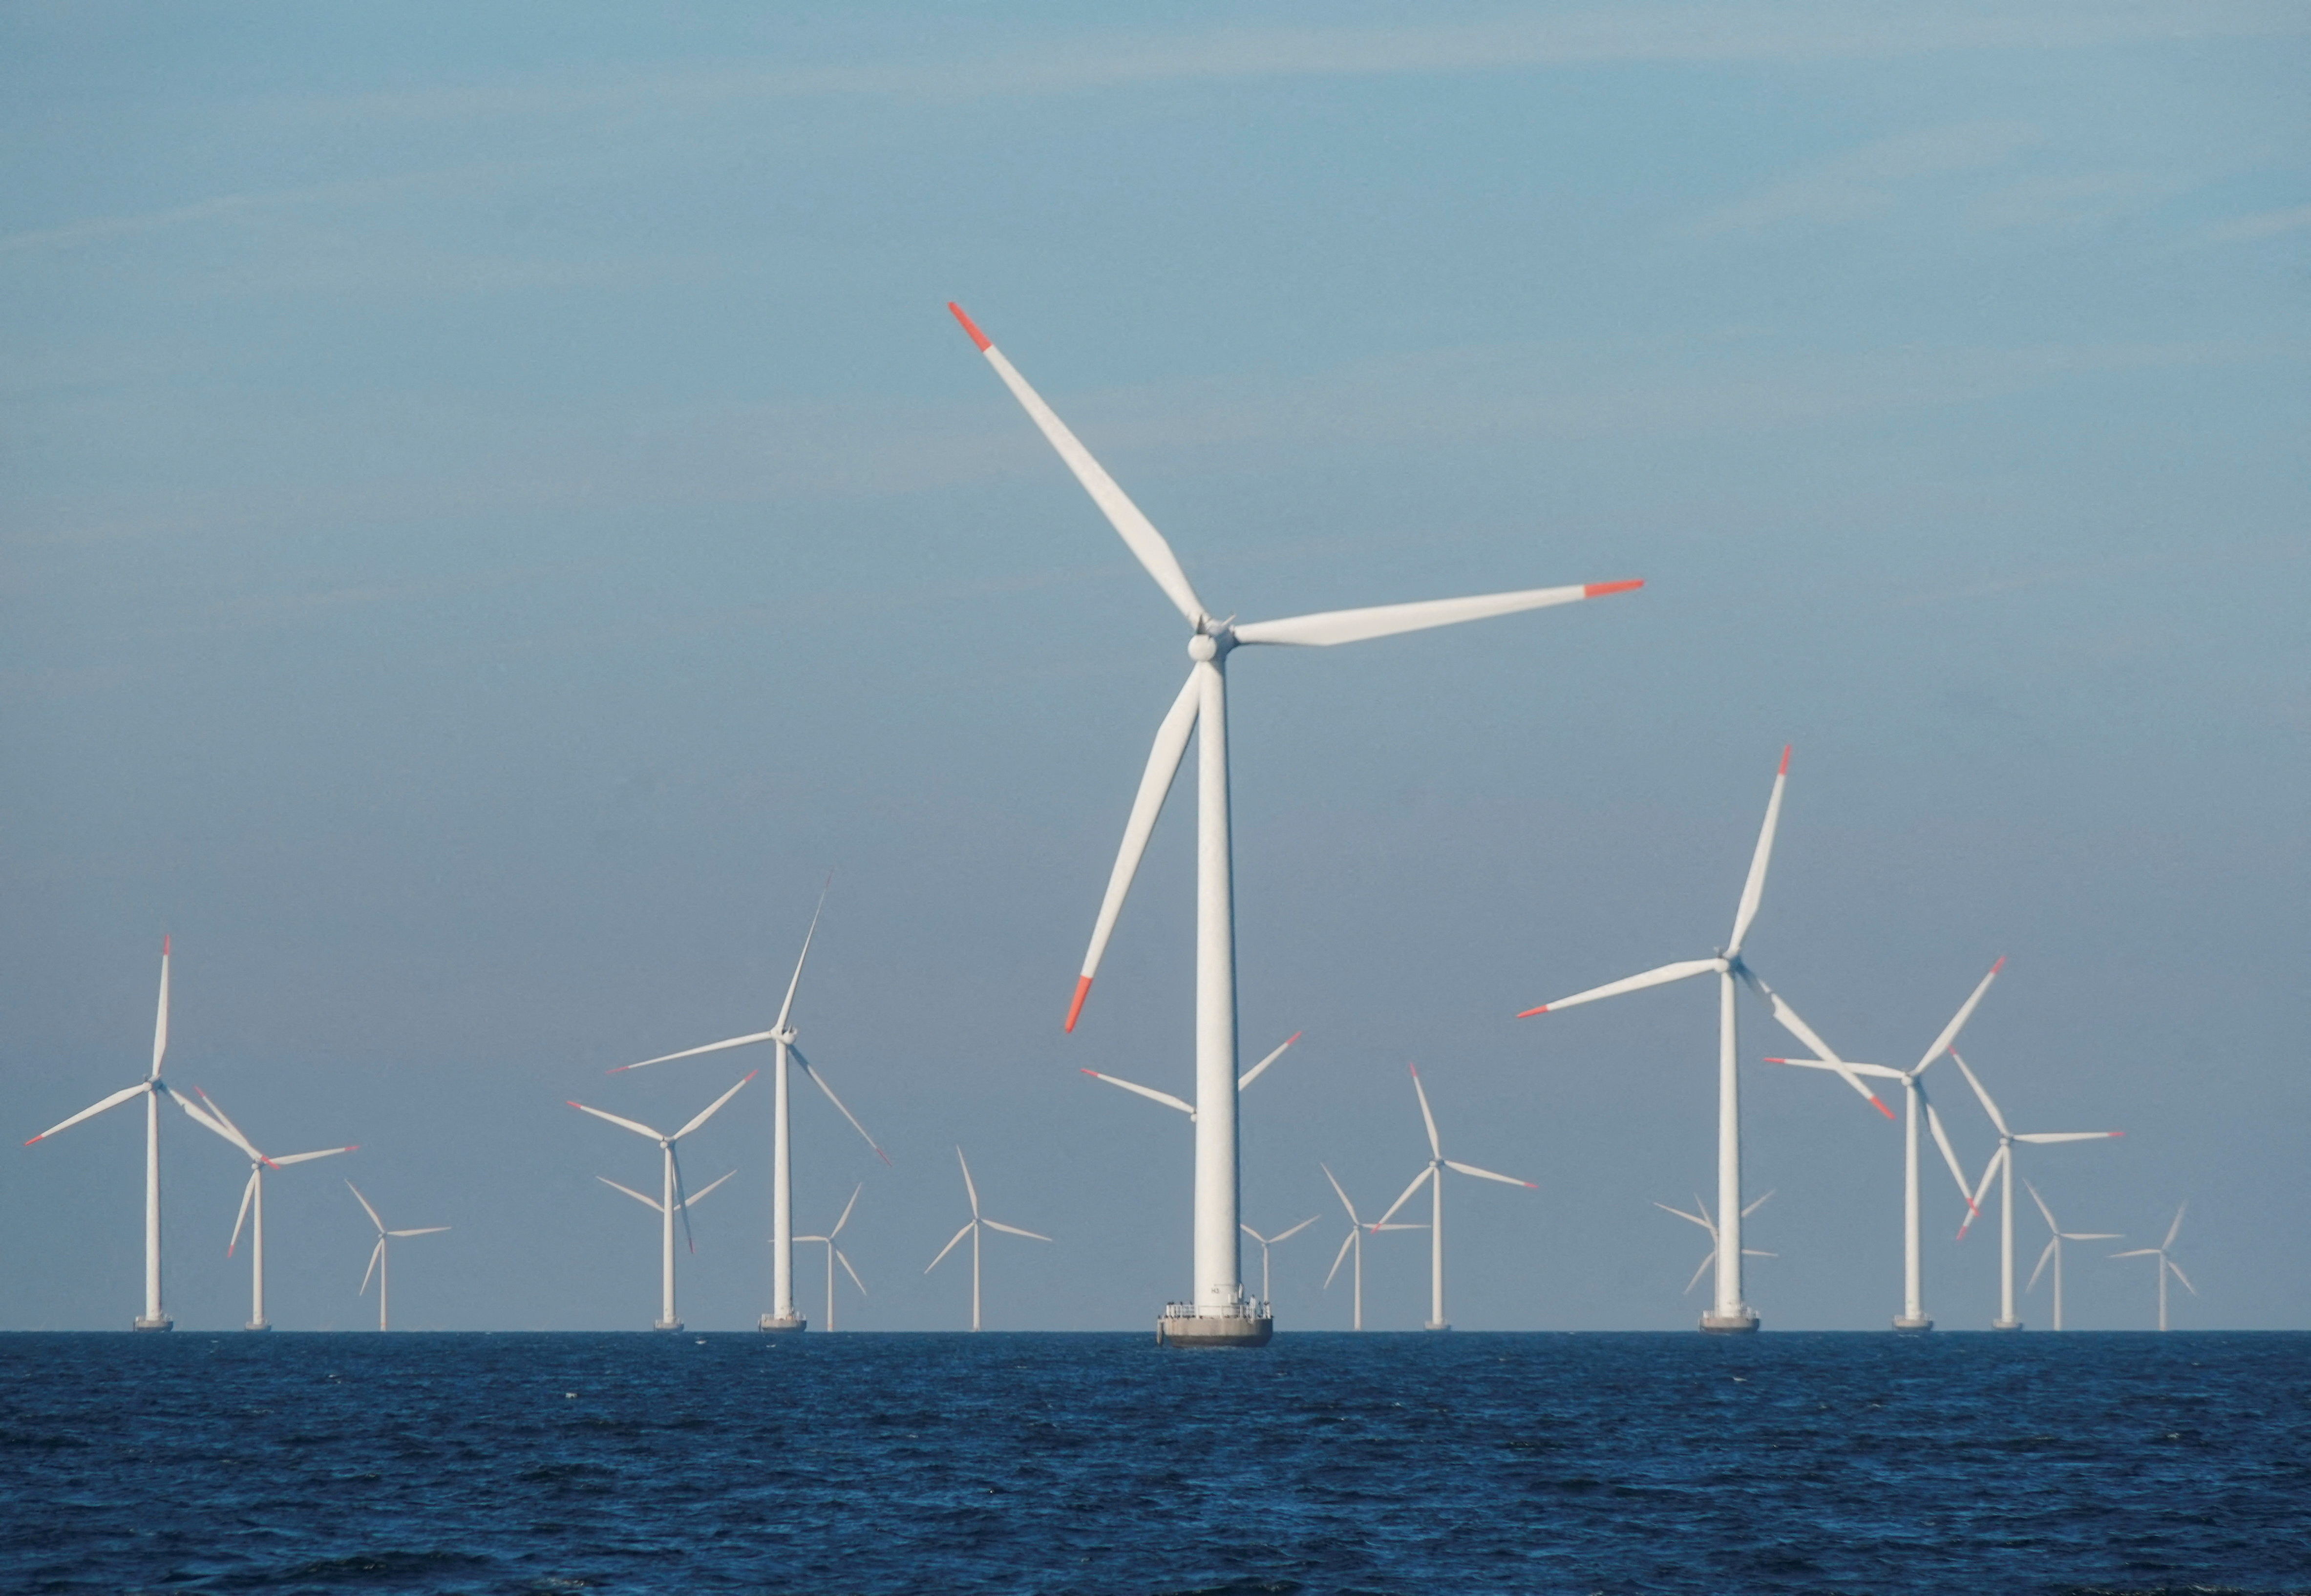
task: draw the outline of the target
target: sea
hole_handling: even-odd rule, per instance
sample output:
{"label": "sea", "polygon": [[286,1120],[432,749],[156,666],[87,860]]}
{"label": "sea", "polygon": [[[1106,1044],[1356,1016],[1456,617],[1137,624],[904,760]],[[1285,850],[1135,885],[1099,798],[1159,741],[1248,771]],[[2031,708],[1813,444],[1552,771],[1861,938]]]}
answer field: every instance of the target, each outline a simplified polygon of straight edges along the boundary
{"label": "sea", "polygon": [[1263,1351],[1164,1351],[1147,1334],[0,1334],[0,1589],[9,1592],[2311,1592],[2311,1334],[1281,1334]]}

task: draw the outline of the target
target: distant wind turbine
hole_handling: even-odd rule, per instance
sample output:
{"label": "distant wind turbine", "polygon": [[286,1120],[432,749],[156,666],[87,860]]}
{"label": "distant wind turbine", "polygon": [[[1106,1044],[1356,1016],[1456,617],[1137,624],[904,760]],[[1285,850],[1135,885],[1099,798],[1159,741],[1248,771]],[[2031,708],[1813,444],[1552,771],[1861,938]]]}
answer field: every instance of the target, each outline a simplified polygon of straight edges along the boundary
{"label": "distant wind turbine", "polygon": [[[1696,1195],[1695,1199],[1698,1213],[1692,1213],[1657,1202],[1653,1206],[1701,1227],[1710,1235],[1711,1244],[1684,1290],[1688,1295],[1716,1262],[1720,1250],[1719,1231],[1707,1206]],[[1770,1190],[1749,1203],[1740,1213],[1744,1219],[1766,1204],[1775,1193]],[[1777,1258],[1778,1253],[1744,1247],[1741,1252],[1745,1257]]]}
{"label": "distant wind turbine", "polygon": [[924,1269],[927,1276],[967,1235],[972,1239],[972,1330],[978,1331],[981,1326],[981,1232],[991,1230],[1050,1243],[1051,1237],[981,1217],[976,1190],[961,1147],[956,1148],[972,1217]]}
{"label": "distant wind turbine", "polygon": [[1074,1029],[1152,831],[1178,772],[1191,731],[1199,731],[1196,988],[1196,1167],[1193,1202],[1193,1278],[1190,1301],[1167,1306],[1158,1324],[1166,1339],[1208,1345],[1261,1345],[1269,1339],[1273,1320],[1250,1313],[1242,1285],[1237,1122],[1238,1037],[1225,668],[1231,650],[1246,644],[1333,646],[1586,599],[1642,587],[1636,580],[1570,586],[1330,612],[1241,625],[1215,613],[1199,598],[1166,540],[997,347],[957,305],[948,304],[953,316],[1188,625],[1191,674],[1157,729],[1068,1008],[1064,1029]]}
{"label": "distant wind turbine", "polygon": [[2053,1329],[2058,1332],[2063,1329],[2062,1243],[2069,1241],[2081,1242],[2124,1238],[2119,1233],[2067,1233],[2062,1231],[2041,1195],[2026,1180],[2025,1184],[2049,1226],[2052,1234],[2025,1287],[2026,1293],[2032,1288],[2049,1260],[2053,1260]]}
{"label": "distant wind turbine", "polygon": [[676,1143],[700,1128],[760,1072],[752,1071],[671,1136],[644,1124],[571,1101],[566,1105],[656,1141],[662,1151],[662,1199],[657,1200],[602,1176],[597,1178],[662,1215],[662,1313],[653,1328],[664,1331],[678,1331],[684,1328],[676,1314],[674,1225],[676,1214],[681,1217],[686,1244],[695,1253],[689,1222],[689,1208],[737,1172],[729,1172],[693,1195],[685,1192],[680,1174]]}
{"label": "distant wind turbine", "polygon": [[389,1240],[444,1232],[452,1227],[440,1226],[388,1230],[384,1225],[376,1209],[348,1179],[346,1184],[377,1229],[377,1239],[358,1295],[365,1295],[370,1279],[374,1274],[379,1287],[379,1329],[381,1332],[388,1330]]}
{"label": "distant wind turbine", "polygon": [[2019,1331],[2023,1326],[2017,1315],[2014,1289],[2013,1216],[2014,1149],[2018,1143],[2048,1144],[2121,1138],[2124,1131],[2011,1133],[1999,1108],[1974,1072],[1953,1046],[1950,1056],[1967,1079],[1998,1133],[1999,1144],[1968,1203],[1969,1211],[1956,1234],[1964,1239],[1994,1177],[2001,1179],[2001,1311],[1993,1329]]}
{"label": "distant wind turbine", "polygon": [[1767,1001],[1775,1018],[1889,1120],[1892,1113],[1797,1014],[1751,970],[1742,958],[1742,946],[1760,904],[1781,810],[1791,752],[1784,746],[1727,946],[1713,957],[1669,964],[1523,1011],[1518,1018],[1557,1012],[1573,1006],[1705,974],[1716,973],[1719,986],[1718,1211],[1726,1217],[1716,1234],[1718,1247],[1714,1309],[1701,1317],[1702,1330],[1726,1333],[1757,1330],[1759,1318],[1745,1299],[1742,1278],[1740,1134],[1736,1009],[1737,981],[1745,982]]}
{"label": "distant wind turbine", "polygon": [[275,1169],[357,1150],[357,1145],[271,1157],[257,1149],[205,1091],[196,1087],[204,1105],[200,1108],[179,1097],[179,1103],[190,1117],[238,1148],[249,1158],[251,1166],[228,1249],[229,1259],[236,1248],[243,1224],[253,1219],[251,1267],[252,1279],[251,1317],[245,1329],[253,1331],[269,1330],[265,1306],[264,1172],[269,1167]]}
{"label": "distant wind turbine", "polygon": [[1349,1227],[1322,1287],[1328,1290],[1342,1262],[1353,1252],[1352,1286],[1352,1330],[1362,1331],[1362,1249],[1365,1231],[1422,1229],[1422,1225],[1401,1224],[1375,1224],[1368,1225],[1361,1220],[1344,1190],[1327,1164],[1319,1164],[1348,1217]]}
{"label": "distant wind turbine", "polygon": [[856,1187],[836,1223],[825,1236],[809,1235],[793,1237],[796,1243],[821,1243],[826,1246],[826,1314],[824,1329],[830,1332],[835,1330],[835,1263],[839,1261],[863,1295],[868,1292],[847,1257],[841,1252],[837,1241],[863,1188],[863,1183]]}
{"label": "distant wind turbine", "polygon": [[2113,1258],[2154,1256],[2160,1260],[2158,1271],[2158,1329],[2163,1332],[2168,1330],[2168,1296],[2166,1279],[2170,1273],[2195,1296],[2195,1287],[2170,1256],[2187,1204],[2180,1206],[2162,1243],[2157,1247],[2130,1250],[2113,1254]]}
{"label": "distant wind turbine", "polygon": [[1432,1201],[1431,1234],[1431,1313],[1425,1329],[1443,1331],[1451,1328],[1444,1316],[1442,1195],[1443,1172],[1448,1169],[1468,1176],[1536,1190],[1537,1184],[1444,1158],[1442,1155],[1438,1132],[1417,1067],[1408,1064],[1432,1154],[1428,1164],[1382,1216],[1377,1225],[1385,1225],[1425,1182],[1429,1186]]}
{"label": "distant wind turbine", "polygon": [[1248,1225],[1242,1226],[1243,1233],[1260,1244],[1261,1251],[1262,1284],[1261,1301],[1271,1302],[1269,1277],[1269,1250],[1314,1224],[1320,1216],[1313,1216],[1273,1236],[1265,1236]]}

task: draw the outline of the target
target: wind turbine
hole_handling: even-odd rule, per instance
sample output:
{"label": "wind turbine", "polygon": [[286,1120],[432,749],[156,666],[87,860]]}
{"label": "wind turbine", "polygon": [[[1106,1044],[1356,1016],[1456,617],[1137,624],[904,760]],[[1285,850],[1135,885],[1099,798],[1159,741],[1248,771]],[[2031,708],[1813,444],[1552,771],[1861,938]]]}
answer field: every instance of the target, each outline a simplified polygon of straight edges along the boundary
{"label": "wind turbine", "polygon": [[2179,1208],[2163,1241],[2158,1247],[2131,1250],[2111,1255],[2114,1259],[2139,1256],[2155,1256],[2160,1260],[2158,1276],[2158,1329],[2163,1332],[2168,1330],[2168,1309],[2167,1277],[2170,1273],[2196,1296],[2195,1288],[2169,1254],[2176,1237],[2188,1202]]}
{"label": "wind turbine", "polygon": [[791,1023],[796,993],[824,902],[824,889],[775,1024],[771,1030],[739,1036],[615,1068],[613,1074],[686,1058],[768,1042],[776,1047],[773,1094],[772,1219],[772,1310],[760,1317],[759,1327],[763,1331],[801,1331],[807,1327],[794,1305],[791,1152],[788,1065],[791,1063],[809,1077],[887,1166],[891,1161],[795,1045],[798,1033]]}
{"label": "wind turbine", "polygon": [[452,1227],[440,1226],[389,1230],[385,1227],[376,1209],[348,1179],[346,1184],[377,1229],[377,1239],[359,1293],[364,1295],[372,1273],[379,1285],[379,1329],[381,1332],[388,1330],[388,1240],[445,1232]]}
{"label": "wind turbine", "polygon": [[2050,1209],[2036,1189],[2026,1179],[2025,1185],[2047,1222],[2052,1234],[2025,1288],[2026,1292],[2032,1289],[2049,1260],[2054,1263],[2053,1291],[2053,1329],[2058,1332],[2062,1329],[2062,1243],[2066,1241],[2094,1241],[2124,1238],[2117,1233],[2062,1233]]}
{"label": "wind turbine", "polygon": [[[1707,1205],[1696,1194],[1696,1214],[1656,1202],[1654,1206],[1705,1229],[1711,1238],[1711,1244],[1684,1290],[1687,1295],[1717,1260],[1719,1251],[1719,1232]],[[1761,1208],[1775,1192],[1770,1190],[1752,1201],[1740,1211],[1740,1217],[1745,1218]],[[1778,1253],[1744,1247],[1742,1252],[1745,1257],[1777,1258]]]}
{"label": "wind turbine", "polygon": [[1272,1330],[1272,1316],[1246,1302],[1241,1279],[1235,967],[1225,667],[1230,651],[1243,644],[1330,646],[1585,599],[1642,587],[1636,580],[1562,587],[1322,613],[1240,625],[1216,615],[1199,597],[1165,539],[961,308],[950,303],[951,312],[1141,564],[1190,625],[1190,676],[1158,727],[1064,1024],[1074,1029],[1150,835],[1182,763],[1190,734],[1199,728],[1196,1027],[1196,1147],[1191,1300],[1167,1306],[1161,1322],[1168,1339],[1217,1345],[1264,1345]]}
{"label": "wind turbine", "polygon": [[836,1239],[848,1219],[858,1197],[863,1190],[863,1183],[855,1189],[836,1224],[825,1236],[797,1236],[793,1240],[803,1243],[823,1243],[827,1248],[826,1274],[826,1292],[827,1308],[824,1329],[832,1332],[835,1328],[835,1289],[834,1269],[837,1260],[863,1295],[868,1293],[848,1258],[841,1252]]}
{"label": "wind turbine", "polygon": [[142,1095],[146,1100],[144,1237],[144,1311],[133,1323],[136,1330],[169,1330],[173,1325],[162,1309],[160,1222],[159,1099],[165,1093],[184,1105],[185,1101],[160,1080],[168,1037],[170,976],[170,938],[164,934],[157,1013],[151,1068],[147,1077],[135,1086],[122,1089],[27,1140],[28,1147]]}
{"label": "wind turbine", "polygon": [[926,1276],[968,1234],[972,1240],[972,1330],[975,1332],[981,1330],[981,1232],[989,1229],[1050,1243],[1051,1237],[981,1217],[974,1184],[959,1145],[956,1148],[972,1217],[925,1268]]}
{"label": "wind turbine", "polygon": [[357,1150],[356,1145],[269,1158],[257,1149],[205,1091],[196,1087],[205,1108],[179,1097],[187,1115],[240,1150],[249,1158],[251,1166],[228,1250],[228,1258],[233,1254],[243,1224],[252,1220],[252,1305],[250,1321],[243,1327],[250,1331],[269,1330],[265,1311],[264,1172]]}
{"label": "wind turbine", "polygon": [[1429,1185],[1432,1199],[1431,1241],[1431,1313],[1426,1330],[1444,1331],[1452,1327],[1444,1319],[1442,1201],[1442,1173],[1448,1168],[1465,1175],[1537,1190],[1537,1184],[1443,1158],[1437,1131],[1417,1067],[1408,1064],[1432,1153],[1429,1163],[1382,1216],[1378,1224],[1384,1226],[1425,1182]]}
{"label": "wind turbine", "polygon": [[1368,1226],[1361,1220],[1337,1179],[1326,1164],[1319,1164],[1343,1206],[1349,1218],[1349,1227],[1322,1287],[1327,1290],[1339,1269],[1342,1261],[1354,1252],[1352,1330],[1362,1331],[1362,1243],[1366,1231],[1418,1229],[1420,1225],[1400,1224],[1374,1224]]}
{"label": "wind turbine", "polygon": [[1969,1084],[1998,1132],[1999,1144],[1969,1201],[1969,1213],[1957,1233],[1960,1240],[1966,1235],[1993,1177],[2003,1176],[2001,1184],[2001,1313],[1993,1329],[2019,1331],[2023,1324],[2016,1316],[2014,1288],[2013,1217],[2014,1146],[2019,1143],[2046,1144],[2121,1138],[2124,1131],[2012,1133],[1994,1101],[1954,1047],[1949,1054]]}
{"label": "wind turbine", "polygon": [[1312,1216],[1272,1237],[1263,1235],[1248,1225],[1242,1226],[1244,1234],[1251,1236],[1261,1247],[1262,1286],[1261,1301],[1272,1302],[1269,1293],[1269,1250],[1314,1224],[1320,1216]]}
{"label": "wind turbine", "polygon": [[1755,1331],[1760,1321],[1743,1295],[1740,1235],[1740,1148],[1736,1007],[1737,978],[1766,999],[1776,1020],[1890,1120],[1891,1112],[1741,958],[1742,947],[1761,901],[1783,800],[1791,751],[1784,747],[1727,946],[1714,957],[1669,964],[1522,1011],[1518,1018],[1554,1013],[1576,1005],[1712,972],[1719,977],[1718,1210],[1726,1219],[1715,1231],[1718,1245],[1714,1308],[1701,1317],[1701,1330],[1723,1332]]}
{"label": "wind turbine", "polygon": [[729,1172],[693,1196],[685,1193],[675,1144],[701,1127],[760,1072],[753,1070],[671,1136],[644,1124],[569,1100],[567,1105],[658,1142],[662,1153],[662,1199],[654,1199],[602,1177],[597,1177],[661,1214],[662,1221],[662,1313],[654,1329],[676,1332],[684,1328],[676,1316],[674,1229],[676,1214],[680,1213],[686,1243],[695,1252],[689,1223],[689,1208],[737,1172]]}
{"label": "wind turbine", "polygon": [[[2000,957],[1915,1066],[1906,1070],[1842,1060],[1853,1073],[1901,1081],[1905,1093],[1905,1257],[1903,1312],[1892,1323],[1896,1330],[1923,1332],[1933,1327],[1923,1307],[1919,1172],[1919,1121],[1923,1118],[1972,1216],[1975,1201],[1946,1132],[1926,1094],[1922,1077],[1926,1068],[1950,1048],[2003,964]],[[1767,1062],[1824,1069],[1837,1068],[1827,1060],[1770,1058]]]}

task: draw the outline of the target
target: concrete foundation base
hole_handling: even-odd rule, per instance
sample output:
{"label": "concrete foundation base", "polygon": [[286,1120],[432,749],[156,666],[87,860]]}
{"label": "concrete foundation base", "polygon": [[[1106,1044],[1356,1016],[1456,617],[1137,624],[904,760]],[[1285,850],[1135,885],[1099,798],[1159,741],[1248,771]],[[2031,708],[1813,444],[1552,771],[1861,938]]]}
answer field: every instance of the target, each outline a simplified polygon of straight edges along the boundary
{"label": "concrete foundation base", "polygon": [[133,1329],[139,1331],[166,1331],[173,1329],[173,1321],[168,1318],[148,1319],[140,1316],[133,1321]]}
{"label": "concrete foundation base", "polygon": [[1699,1321],[1699,1329],[1705,1332],[1724,1334],[1755,1333],[1760,1327],[1761,1321],[1753,1311],[1731,1316],[1721,1316],[1714,1313],[1705,1313]]}
{"label": "concrete foundation base", "polygon": [[1273,1317],[1218,1316],[1160,1317],[1156,1330],[1159,1346],[1196,1348],[1260,1347],[1269,1343],[1273,1330]]}
{"label": "concrete foundation base", "polygon": [[1999,1320],[1993,1321],[1991,1328],[1995,1330],[2009,1331],[2019,1331],[2024,1328],[2023,1321],[2018,1321]]}
{"label": "concrete foundation base", "polygon": [[1933,1322],[1931,1319],[1922,1318],[1917,1319],[1897,1318],[1892,1321],[1893,1330],[1903,1332],[1925,1332],[1932,1330]]}
{"label": "concrete foundation base", "polygon": [[654,1322],[654,1330],[664,1332],[678,1332],[684,1330],[684,1324],[679,1320],[661,1320]]}
{"label": "concrete foundation base", "polygon": [[1440,1321],[1429,1321],[1424,1324],[1424,1329],[1430,1331],[1450,1331],[1452,1328],[1450,1323]]}
{"label": "concrete foundation base", "polygon": [[807,1330],[807,1321],[800,1317],[781,1318],[769,1314],[763,1314],[759,1318],[758,1327],[761,1331],[780,1333],[800,1332]]}
{"label": "concrete foundation base", "polygon": [[248,1322],[244,1326],[244,1330],[248,1331],[269,1331],[272,1327],[268,1321],[260,1320]]}

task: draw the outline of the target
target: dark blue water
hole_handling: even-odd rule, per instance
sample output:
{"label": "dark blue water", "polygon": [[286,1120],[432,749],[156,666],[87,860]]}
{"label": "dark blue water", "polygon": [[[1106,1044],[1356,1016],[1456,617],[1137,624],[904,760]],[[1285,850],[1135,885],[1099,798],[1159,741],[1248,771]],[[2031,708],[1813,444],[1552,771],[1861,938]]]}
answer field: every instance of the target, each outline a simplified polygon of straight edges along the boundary
{"label": "dark blue water", "polygon": [[0,1587],[9,1592],[1785,1592],[2311,1591],[2311,1336],[1873,1335],[1286,1335],[1263,1353],[1162,1352],[1145,1336],[175,1335],[0,1336]]}

